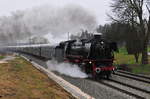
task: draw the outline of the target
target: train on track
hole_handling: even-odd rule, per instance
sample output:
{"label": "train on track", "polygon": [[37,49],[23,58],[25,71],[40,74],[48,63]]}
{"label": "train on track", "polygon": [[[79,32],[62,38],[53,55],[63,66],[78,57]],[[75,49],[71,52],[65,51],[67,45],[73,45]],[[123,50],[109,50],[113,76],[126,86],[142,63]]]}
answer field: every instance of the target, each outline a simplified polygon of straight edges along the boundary
{"label": "train on track", "polygon": [[42,57],[49,59],[54,59],[58,61],[59,62],[68,62],[73,64],[77,64],[85,73],[92,75],[93,78],[99,78],[103,76],[104,77],[108,78],[110,77],[112,72],[115,70],[115,66],[113,66],[114,56],[114,51],[118,51],[117,44],[114,42],[109,42],[102,38],[102,35],[98,34],[96,34],[90,39],[74,40],[70,40],[61,42],[57,45],[56,46],[52,46],[48,44],[32,45],[11,46],[7,47],[8,50],[15,52],[30,54],[35,56]]}

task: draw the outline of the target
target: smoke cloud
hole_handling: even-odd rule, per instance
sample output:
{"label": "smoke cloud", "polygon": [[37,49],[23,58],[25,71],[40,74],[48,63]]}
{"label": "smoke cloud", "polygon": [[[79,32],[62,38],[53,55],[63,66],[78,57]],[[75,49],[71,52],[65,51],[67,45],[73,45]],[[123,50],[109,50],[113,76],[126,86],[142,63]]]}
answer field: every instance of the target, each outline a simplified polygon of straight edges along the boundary
{"label": "smoke cloud", "polygon": [[27,38],[33,36],[43,36],[49,33],[55,38],[55,37],[59,38],[64,37],[65,34],[69,32],[72,33],[78,33],[82,29],[90,31],[94,31],[96,27],[97,23],[97,21],[95,17],[92,13],[88,11],[84,8],[80,6],[76,5],[67,5],[63,7],[56,7],[49,5],[43,5],[45,6],[35,7],[31,9],[28,9],[24,11],[17,11],[11,14],[13,15],[6,17],[0,17],[0,27],[1,25],[0,34],[0,41],[8,40],[11,42],[19,39],[23,40],[21,39]]}
{"label": "smoke cloud", "polygon": [[77,65],[73,65],[68,63],[58,63],[57,61],[51,60],[53,61],[49,61],[47,62],[48,68],[50,71],[56,71],[60,73],[61,74],[62,74],[76,78],[87,78],[88,76],[88,75],[81,71],[81,70]]}
{"label": "smoke cloud", "polygon": [[58,8],[47,5],[48,6],[43,6],[35,8],[28,12],[27,13],[24,17],[24,20],[30,29],[31,33],[35,33],[40,35],[44,35],[49,33],[51,35],[55,38],[57,37],[62,38],[69,32],[74,34],[79,32],[80,31],[84,29],[85,30],[92,31],[92,32],[96,29],[97,23],[95,16],[82,7],[77,5],[67,5],[63,7],[60,7]]}

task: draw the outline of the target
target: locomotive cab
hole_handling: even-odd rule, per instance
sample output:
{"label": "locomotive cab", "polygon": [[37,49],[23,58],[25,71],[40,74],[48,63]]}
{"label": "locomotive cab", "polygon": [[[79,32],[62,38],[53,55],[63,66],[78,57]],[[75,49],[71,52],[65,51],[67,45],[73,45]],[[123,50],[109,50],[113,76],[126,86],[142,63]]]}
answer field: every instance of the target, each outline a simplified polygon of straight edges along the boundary
{"label": "locomotive cab", "polygon": [[[110,76],[112,71],[116,69],[115,68],[113,65],[114,57],[114,51],[118,51],[117,44],[114,42],[109,42],[102,38],[102,35],[95,35],[91,42],[91,45],[89,54],[88,58],[91,63],[92,71],[90,71],[93,75],[95,77],[106,76],[108,79]],[[88,69],[87,71],[89,71]]]}

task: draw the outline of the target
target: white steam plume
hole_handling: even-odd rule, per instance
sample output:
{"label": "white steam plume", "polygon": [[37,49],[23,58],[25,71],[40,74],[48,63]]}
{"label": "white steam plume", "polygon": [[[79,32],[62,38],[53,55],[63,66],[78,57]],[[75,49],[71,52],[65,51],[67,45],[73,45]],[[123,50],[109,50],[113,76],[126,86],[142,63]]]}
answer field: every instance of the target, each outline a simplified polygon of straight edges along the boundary
{"label": "white steam plume", "polygon": [[[65,35],[69,32],[73,34],[80,32],[82,30],[87,30],[91,32],[95,31],[97,25],[97,21],[95,16],[94,16],[92,12],[90,12],[86,9],[80,6],[70,4],[72,5],[66,5],[62,7],[56,7],[49,5],[45,5],[37,7],[33,7],[32,9],[28,9],[24,11],[19,11],[13,12],[11,16],[4,17],[0,17],[0,28],[1,26],[0,33],[0,41],[8,42],[17,42],[17,40],[21,40],[34,36],[43,36],[49,33],[52,35],[52,38],[56,38],[56,37],[61,39]],[[52,41],[50,40],[49,40],[50,42]]]}
{"label": "white steam plume", "polygon": [[76,78],[87,78],[88,76],[88,75],[81,71],[81,70],[77,65],[73,65],[68,63],[58,63],[57,61],[53,60],[52,61],[48,61],[47,64],[49,70],[52,71],[56,71],[60,73],[61,74],[62,74]]}
{"label": "white steam plume", "polygon": [[97,25],[97,21],[95,16],[90,12],[84,8],[80,6],[76,5],[67,5],[63,7],[56,7],[48,5],[44,6],[42,6],[35,8],[31,9],[33,10],[26,11],[26,13],[24,16],[24,20],[28,27],[31,33],[35,33],[40,35],[44,35],[48,33],[50,33],[54,38],[56,37],[60,37],[60,38],[65,35],[65,34],[69,32],[72,33],[77,33],[83,29],[84,30],[93,31],[91,32],[95,31]]}

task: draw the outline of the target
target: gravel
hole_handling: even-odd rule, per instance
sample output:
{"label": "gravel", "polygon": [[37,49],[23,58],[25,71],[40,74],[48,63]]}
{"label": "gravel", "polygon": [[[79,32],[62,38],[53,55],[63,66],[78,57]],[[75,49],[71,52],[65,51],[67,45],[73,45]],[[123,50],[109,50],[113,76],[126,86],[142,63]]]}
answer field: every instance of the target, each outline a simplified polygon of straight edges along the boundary
{"label": "gravel", "polygon": [[127,84],[140,88],[145,90],[150,91],[150,82],[149,84],[147,83],[142,82],[138,81],[132,79],[119,76],[115,75],[113,75],[112,78],[113,79],[124,83]]}
{"label": "gravel", "polygon": [[103,82],[107,83],[114,86],[119,87],[119,88],[127,91],[132,93],[143,97],[147,99],[149,99],[150,95],[146,93],[142,92],[132,88],[124,86],[120,84],[113,82],[106,80],[108,81],[103,80]]}
{"label": "gravel", "polygon": [[127,95],[117,91],[113,89],[99,83],[98,82],[87,79],[83,79],[73,78],[62,75],[60,76],[62,77],[69,82],[74,85],[78,87],[83,91],[88,94],[96,98],[97,99],[133,99],[133,97],[127,96]]}
{"label": "gravel", "polygon": [[142,77],[139,77],[135,76],[122,73],[118,72],[116,72],[116,75],[121,76],[123,77],[124,75],[124,77],[132,79],[133,78],[137,79],[139,81],[143,80],[147,82],[148,83],[150,83],[150,80]]}
{"label": "gravel", "polygon": [[[55,72],[56,74],[60,76],[67,81],[81,89],[82,91],[96,98],[97,99],[133,99],[135,98],[128,95],[118,91],[106,86],[99,83],[95,81],[88,79],[74,78],[63,75],[59,75],[61,74]],[[32,57],[25,55],[26,57],[31,59],[31,60],[36,62],[46,68],[47,68],[46,63],[46,61],[43,61],[38,59],[34,57]]]}

